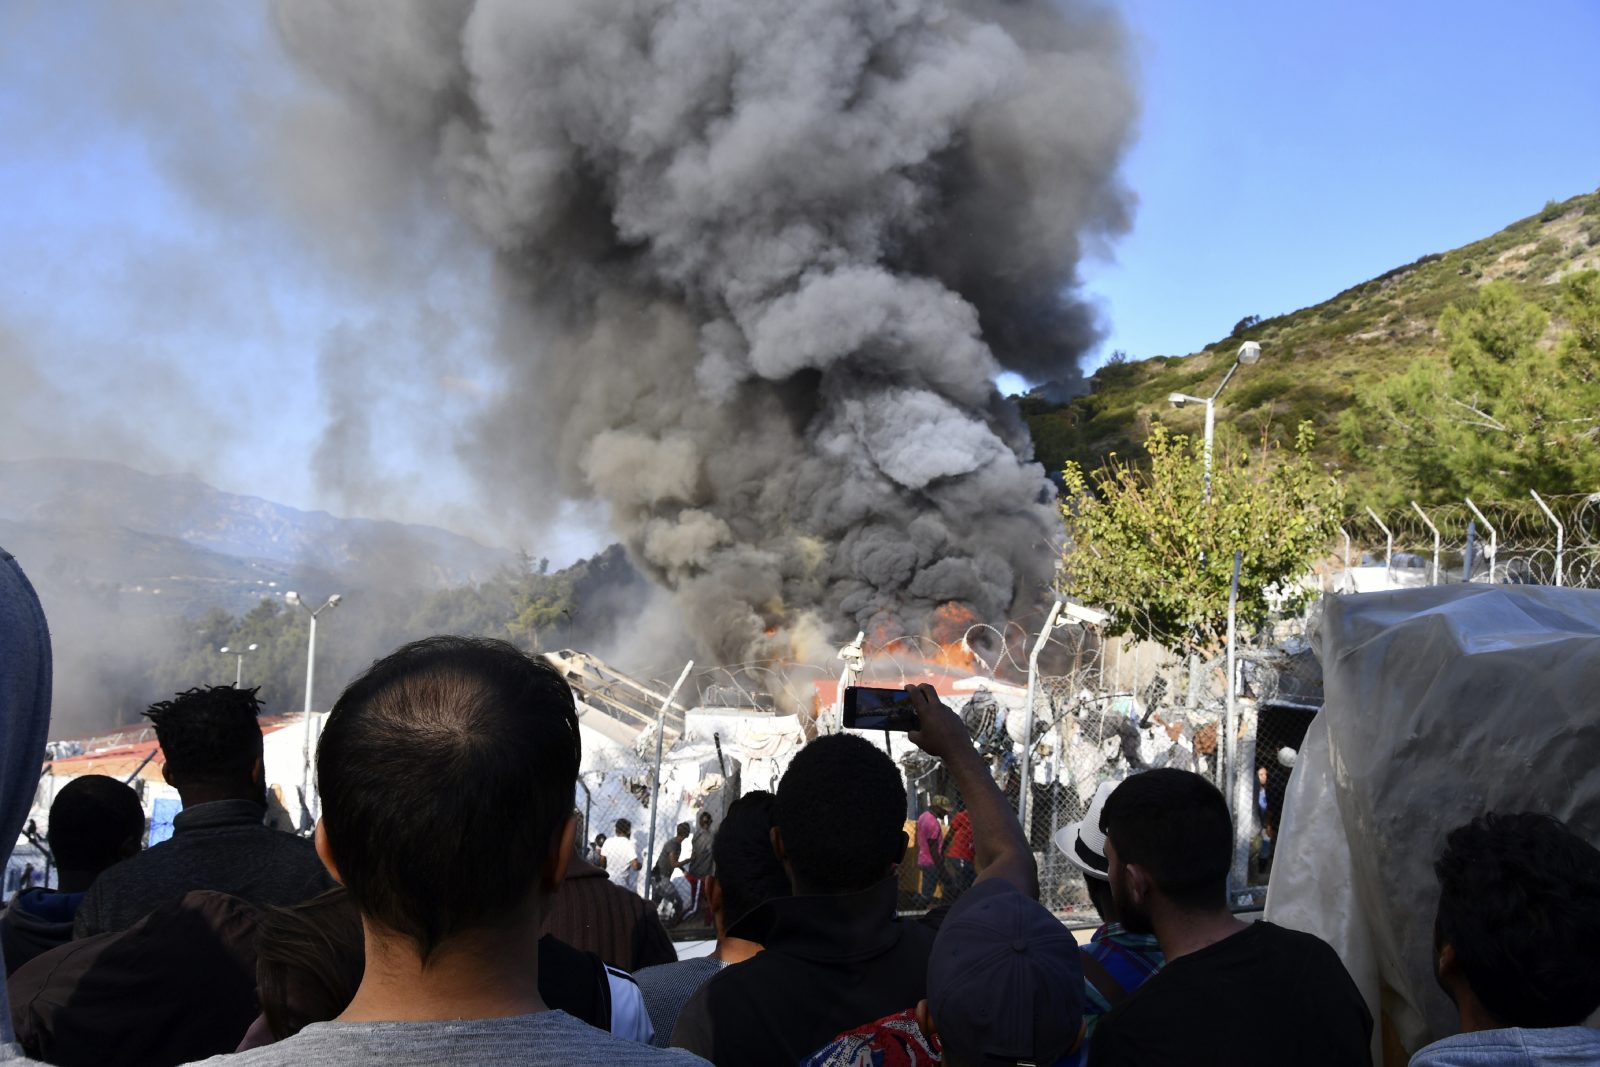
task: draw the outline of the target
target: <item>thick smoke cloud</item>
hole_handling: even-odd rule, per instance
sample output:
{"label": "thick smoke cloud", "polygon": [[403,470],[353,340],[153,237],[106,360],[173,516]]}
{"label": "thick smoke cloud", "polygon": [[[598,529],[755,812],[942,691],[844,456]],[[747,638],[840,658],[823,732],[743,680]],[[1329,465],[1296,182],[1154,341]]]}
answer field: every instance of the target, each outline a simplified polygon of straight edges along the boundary
{"label": "thick smoke cloud", "polygon": [[1048,581],[1055,528],[1051,488],[1014,410],[991,385],[1001,369],[1071,385],[1079,355],[1097,339],[1092,310],[1073,295],[1082,245],[1126,230],[1130,198],[1116,176],[1135,112],[1122,27],[1103,9],[1021,0],[478,0],[280,2],[273,11],[289,51],[366,115],[395,159],[416,159],[440,196],[495,251],[501,314],[494,348],[502,380],[462,448],[505,506],[538,517],[566,496],[603,500],[638,563],[675,592],[702,650],[725,662],[794,648],[805,636],[856,626],[888,636],[919,629],[938,605],[959,601],[982,619],[999,620]]}

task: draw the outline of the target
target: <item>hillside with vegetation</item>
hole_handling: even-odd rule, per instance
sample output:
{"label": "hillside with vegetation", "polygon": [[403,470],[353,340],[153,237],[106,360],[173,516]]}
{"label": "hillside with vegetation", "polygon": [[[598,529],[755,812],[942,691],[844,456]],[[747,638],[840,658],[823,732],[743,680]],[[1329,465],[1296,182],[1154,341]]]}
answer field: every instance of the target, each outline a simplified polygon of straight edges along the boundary
{"label": "hillside with vegetation", "polygon": [[1210,395],[1247,339],[1261,344],[1261,362],[1241,369],[1217,403],[1218,437],[1293,446],[1304,422],[1316,433],[1311,457],[1343,480],[1350,506],[1457,500],[1470,492],[1487,500],[1537,489],[1551,494],[1600,490],[1600,200],[1600,191],[1549,204],[1498,233],[1455,250],[1431,254],[1340,293],[1322,304],[1272,318],[1242,318],[1231,334],[1192,354],[1132,361],[1114,359],[1092,376],[1090,393],[1061,406],[1030,396],[1021,401],[1041,461],[1054,472],[1073,461],[1093,471],[1110,458],[1144,460],[1144,443],[1158,422],[1176,434],[1200,434],[1204,406],[1170,407],[1170,392]]}

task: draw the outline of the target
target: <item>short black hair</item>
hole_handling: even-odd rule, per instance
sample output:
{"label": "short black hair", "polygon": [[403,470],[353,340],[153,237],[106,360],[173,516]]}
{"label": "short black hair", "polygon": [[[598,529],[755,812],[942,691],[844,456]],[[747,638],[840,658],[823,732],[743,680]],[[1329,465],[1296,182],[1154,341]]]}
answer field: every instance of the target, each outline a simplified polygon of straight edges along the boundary
{"label": "short black hair", "polygon": [[554,668],[500,640],[443,636],[409,643],[373,665],[347,687],[330,712],[316,757],[327,843],[341,879],[364,916],[416,942],[425,963],[442,941],[464,930],[493,926],[509,920],[534,894],[563,824],[573,812],[581,745],[571,688]]}
{"label": "short black hair", "polygon": [[715,874],[722,893],[724,921],[728,928],[767,900],[791,895],[787,875],[772,846],[770,834],[776,797],[771,792],[756,790],[742,796],[729,807],[715,835],[712,848]]}
{"label": "short black hair", "polygon": [[680,822],[676,828],[677,834],[681,837],[687,837],[692,831],[691,825],[687,822]]}
{"label": "short black hair", "polygon": [[1435,868],[1441,889],[1434,934],[1438,947],[1451,944],[1465,980],[1490,1014],[1504,1026],[1530,1028],[1577,1026],[1600,1007],[1600,855],[1600,851],[1548,813],[1485,814],[1451,832]]}
{"label": "short black hair", "polygon": [[773,815],[774,825],[779,829],[796,884],[817,893],[846,893],[865,889],[887,878],[888,866],[903,858],[907,794],[901,777],[891,758],[863,738],[846,734],[823,736],[799,750],[779,783]]}
{"label": "short black hair", "polygon": [[1163,895],[1182,908],[1203,909],[1226,907],[1227,879],[1233,856],[1233,825],[1221,791],[1199,774],[1173,768],[1161,768],[1129,776],[1107,797],[1100,821],[1122,863],[1142,866]]}
{"label": "short black hair", "polygon": [[97,874],[121,859],[125,845],[143,838],[145,817],[137,792],[133,788],[117,779],[102,775],[84,775],[67,782],[51,803],[47,836],[57,869],[76,872],[85,871]]}
{"label": "short black hair", "polygon": [[712,823],[713,819],[711,813],[703,809],[699,814],[697,820],[698,823],[708,825]]}
{"label": "short black hair", "polygon": [[626,819],[617,819],[614,825],[614,832],[619,835],[628,836],[632,834],[632,825],[630,821]]}
{"label": "short black hair", "polygon": [[263,740],[258,718],[261,707],[256,688],[237,688],[230,686],[195,687],[175,695],[172,700],[153,703],[143,714],[153,724],[169,775],[187,784],[198,783],[232,785],[249,779],[256,760],[263,755]]}

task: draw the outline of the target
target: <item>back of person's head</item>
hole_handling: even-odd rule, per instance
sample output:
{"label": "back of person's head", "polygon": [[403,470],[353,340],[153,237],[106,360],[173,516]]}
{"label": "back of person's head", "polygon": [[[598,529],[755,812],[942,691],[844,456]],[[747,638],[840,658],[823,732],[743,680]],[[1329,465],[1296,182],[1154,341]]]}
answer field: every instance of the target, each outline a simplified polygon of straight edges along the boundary
{"label": "back of person's head", "polygon": [[942,923],[928,960],[927,1000],[918,1006],[919,1024],[937,1032],[943,1047],[943,1063],[952,1067],[998,1063],[1055,1063],[1069,1052],[1079,1034],[1085,995],[1084,980],[1076,938],[1042,905],[1002,878],[979,882],[959,898]]}
{"label": "back of person's head", "polygon": [[1163,897],[1180,908],[1192,910],[1226,908],[1226,884],[1233,853],[1232,823],[1221,791],[1197,773],[1164,767],[1134,775],[1122,782],[1105,801],[1101,823],[1120,866],[1139,866]]}
{"label": "back of person's head", "polygon": [[1089,900],[1102,922],[1112,922],[1117,920],[1118,914],[1113,893],[1109,881],[1084,873],[1083,878]]}
{"label": "back of person's head", "polygon": [[263,752],[263,740],[258,719],[261,706],[254,688],[243,689],[230,686],[195,687],[149,707],[144,714],[152,723],[164,758],[167,781],[180,790],[197,785],[240,790],[249,788]]}
{"label": "back of person's head", "polygon": [[614,831],[616,835],[624,838],[631,837],[632,831],[632,825],[630,821],[626,819],[617,819],[614,825]]}
{"label": "back of person's head", "polygon": [[1436,953],[1449,948],[1443,981],[1453,970],[1494,1018],[1507,1027],[1540,1028],[1579,1025],[1600,1006],[1600,851],[1548,814],[1486,814],[1451,832],[1435,868],[1441,889],[1435,929]]}
{"label": "back of person's head", "polygon": [[557,670],[501,641],[456,637],[435,637],[408,644],[373,665],[346,688],[331,711],[318,748],[318,783],[323,805],[323,844],[341,880],[366,920],[414,941],[425,962],[441,942],[461,932],[520,921],[554,885],[554,864],[567,860],[562,838],[574,813],[573,796],[581,752],[572,692]]}
{"label": "back of person's head", "polygon": [[260,921],[257,937],[256,976],[261,1009],[273,1038],[280,1041],[298,1032],[308,1024],[333,1020],[349,1006],[361,981],[364,965],[363,930],[359,911],[344,887],[337,887],[296,906],[266,909]]}
{"label": "back of person's head", "polygon": [[712,851],[717,881],[721,892],[724,924],[728,928],[767,900],[789,895],[790,889],[787,876],[773,849],[771,841],[772,815],[776,798],[771,792],[757,790],[743,795],[730,806],[713,840]]}
{"label": "back of person's head", "polygon": [[779,832],[796,891],[827,894],[862,891],[886,878],[892,865],[902,857],[905,845],[906,790],[898,770],[888,756],[866,740],[851,734],[825,736],[803,747],[791,762],[777,789],[773,820]]}
{"label": "back of person's head", "polygon": [[102,775],[86,775],[74,779],[61,789],[51,804],[48,839],[55,863],[60,870],[94,875],[139,850],[145,827],[144,813],[137,793],[132,787],[114,778]]}

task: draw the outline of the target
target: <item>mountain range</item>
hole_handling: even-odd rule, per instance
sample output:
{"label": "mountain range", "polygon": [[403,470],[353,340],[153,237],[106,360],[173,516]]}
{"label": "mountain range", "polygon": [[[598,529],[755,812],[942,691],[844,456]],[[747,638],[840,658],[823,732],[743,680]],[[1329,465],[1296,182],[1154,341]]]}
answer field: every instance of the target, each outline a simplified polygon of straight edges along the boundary
{"label": "mountain range", "polygon": [[240,614],[264,597],[296,587],[317,598],[353,581],[376,580],[398,587],[437,588],[486,579],[517,560],[513,554],[436,527],[359,518],[340,518],[323,511],[303,511],[255,497],[225,492],[188,475],[152,475],[112,462],[56,458],[0,461],[0,544],[18,558],[38,583],[66,582],[100,591],[159,615],[187,614],[215,606]]}

